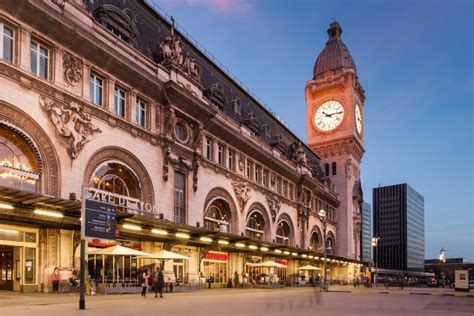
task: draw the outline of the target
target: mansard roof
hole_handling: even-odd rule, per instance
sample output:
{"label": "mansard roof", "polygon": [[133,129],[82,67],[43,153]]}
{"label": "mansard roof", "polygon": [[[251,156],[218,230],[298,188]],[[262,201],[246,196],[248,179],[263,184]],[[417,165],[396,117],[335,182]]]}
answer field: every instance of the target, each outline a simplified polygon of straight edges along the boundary
{"label": "mansard roof", "polygon": [[[183,48],[192,60],[194,59],[200,70],[200,83],[204,89],[204,96],[216,102],[216,106],[230,117],[239,123],[245,125],[264,142],[278,149],[291,159],[294,154],[291,149],[293,144],[302,143],[308,160],[313,166],[315,176],[320,178],[322,174],[319,167],[319,157],[297,136],[239,84],[224,71],[208,56],[178,30],[174,29],[183,44]],[[86,1],[86,7],[97,22],[110,29],[119,30],[124,40],[158,64],[163,59],[160,52],[160,43],[164,42],[171,37],[171,23],[157,11],[145,0],[138,1],[132,0],[97,0],[93,1]],[[235,111],[236,104],[240,107],[240,111]],[[302,116],[306,112],[302,111]]]}

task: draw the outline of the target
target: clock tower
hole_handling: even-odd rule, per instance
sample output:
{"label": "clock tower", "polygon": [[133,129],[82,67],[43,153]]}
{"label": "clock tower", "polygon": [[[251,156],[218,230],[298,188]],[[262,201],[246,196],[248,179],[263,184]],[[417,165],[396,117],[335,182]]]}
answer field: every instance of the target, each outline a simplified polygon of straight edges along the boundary
{"label": "clock tower", "polygon": [[338,22],[332,22],[327,32],[329,37],[325,47],[317,58],[313,72],[313,78],[307,82],[305,91],[307,120],[307,142],[310,147],[321,156],[321,164],[326,180],[339,196],[341,201],[340,206],[336,212],[336,220],[337,224],[335,253],[339,256],[360,260],[360,242],[362,193],[360,175],[360,165],[364,150],[363,110],[365,98],[364,90],[359,82],[355,63],[348,49],[341,39],[342,29]]}

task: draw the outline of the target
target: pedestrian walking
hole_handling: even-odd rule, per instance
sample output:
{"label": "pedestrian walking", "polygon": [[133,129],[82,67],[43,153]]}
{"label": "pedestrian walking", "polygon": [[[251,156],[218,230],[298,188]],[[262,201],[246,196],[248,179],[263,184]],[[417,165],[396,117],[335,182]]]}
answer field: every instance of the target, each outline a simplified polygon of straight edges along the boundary
{"label": "pedestrian walking", "polygon": [[401,290],[405,289],[404,288],[404,279],[402,275],[400,275],[398,279],[399,285]]}
{"label": "pedestrian walking", "polygon": [[146,298],[146,294],[148,286],[149,278],[147,271],[144,271],[142,275],[142,294],[141,292],[142,297]]}
{"label": "pedestrian walking", "polygon": [[58,293],[59,293],[59,288],[60,276],[59,271],[57,267],[55,267],[51,276],[52,286],[52,291]]}
{"label": "pedestrian walking", "polygon": [[157,298],[157,294],[159,293],[160,294],[160,298],[163,298],[163,294],[162,293],[164,285],[164,277],[163,273],[159,267],[157,267],[156,270],[154,278],[155,286],[155,298]]}

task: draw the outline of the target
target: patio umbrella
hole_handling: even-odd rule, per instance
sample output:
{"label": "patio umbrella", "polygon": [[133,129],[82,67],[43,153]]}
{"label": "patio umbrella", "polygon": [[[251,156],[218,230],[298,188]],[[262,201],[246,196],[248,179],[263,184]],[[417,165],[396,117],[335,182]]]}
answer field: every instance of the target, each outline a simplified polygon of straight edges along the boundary
{"label": "patio umbrella", "polygon": [[309,265],[305,265],[307,266],[303,266],[296,269],[298,270],[323,270],[320,268]]}
{"label": "patio umbrella", "polygon": [[105,248],[98,250],[89,251],[89,254],[102,255],[123,256],[141,256],[146,257],[150,254],[130,248],[117,245],[114,246]]}
{"label": "patio umbrella", "polygon": [[143,259],[160,259],[165,260],[178,259],[189,260],[192,258],[183,255],[168,251],[164,250],[162,250],[156,253],[150,254],[148,254],[143,256],[139,256],[138,258]]}
{"label": "patio umbrella", "polygon": [[282,264],[277,263],[277,262],[270,261],[266,261],[264,262],[258,263],[253,266],[261,267],[265,267],[272,268],[272,267],[277,268],[287,268],[287,266]]}

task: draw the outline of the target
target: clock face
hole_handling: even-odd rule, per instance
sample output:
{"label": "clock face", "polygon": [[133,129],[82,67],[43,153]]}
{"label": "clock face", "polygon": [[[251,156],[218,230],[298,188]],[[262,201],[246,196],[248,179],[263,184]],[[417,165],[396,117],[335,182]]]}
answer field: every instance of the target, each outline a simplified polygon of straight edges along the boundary
{"label": "clock face", "polygon": [[323,131],[330,131],[334,129],[342,122],[344,115],[344,109],[341,103],[336,101],[332,100],[326,102],[319,106],[315,114],[314,119],[315,124],[317,128]]}
{"label": "clock face", "polygon": [[362,115],[361,110],[359,105],[356,105],[355,111],[356,127],[357,131],[359,134],[359,136],[362,132]]}

